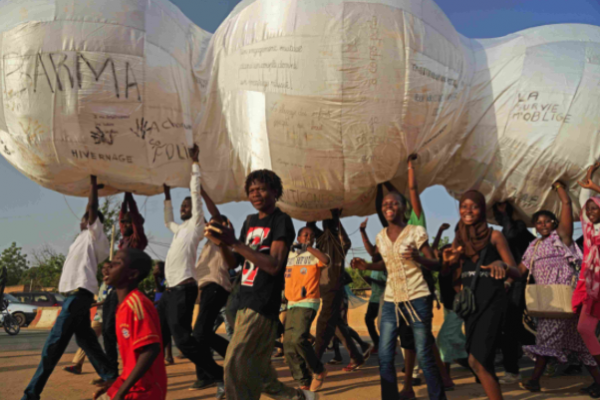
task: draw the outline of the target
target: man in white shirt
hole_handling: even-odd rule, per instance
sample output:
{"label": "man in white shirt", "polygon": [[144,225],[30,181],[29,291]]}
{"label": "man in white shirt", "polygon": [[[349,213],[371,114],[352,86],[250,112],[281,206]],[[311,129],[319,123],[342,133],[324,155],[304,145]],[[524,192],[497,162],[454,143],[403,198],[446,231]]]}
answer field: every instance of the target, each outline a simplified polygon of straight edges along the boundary
{"label": "man in white shirt", "polygon": [[192,334],[192,323],[194,306],[198,295],[198,287],[195,275],[195,269],[198,246],[200,242],[204,237],[204,229],[205,225],[202,204],[200,169],[198,162],[199,148],[195,146],[189,151],[193,161],[190,186],[191,196],[186,198],[181,204],[180,213],[183,224],[175,224],[169,186],[164,185],[165,195],[165,223],[168,229],[172,231],[174,236],[165,261],[165,274],[167,287],[161,300],[164,304],[168,324],[176,345],[183,354],[196,365],[198,380],[189,390],[198,390],[211,386],[218,382],[218,377],[210,377],[202,367],[204,360],[203,353],[199,344]]}
{"label": "man in white shirt", "polygon": [[109,256],[109,242],[103,230],[103,216],[98,210],[98,190],[103,186],[97,184],[96,176],[92,176],[90,195],[86,212],[81,221],[81,232],[71,246],[63,267],[59,285],[59,291],[65,294],[66,299],[42,351],[42,358],[34,376],[25,390],[22,400],[38,400],[49,377],[62,356],[74,333],[78,344],[82,348],[100,377],[105,381],[111,381],[117,378],[118,372],[111,364],[102,349],[94,331],[91,327],[90,314],[90,307],[94,302],[94,293],[98,292],[97,266]]}

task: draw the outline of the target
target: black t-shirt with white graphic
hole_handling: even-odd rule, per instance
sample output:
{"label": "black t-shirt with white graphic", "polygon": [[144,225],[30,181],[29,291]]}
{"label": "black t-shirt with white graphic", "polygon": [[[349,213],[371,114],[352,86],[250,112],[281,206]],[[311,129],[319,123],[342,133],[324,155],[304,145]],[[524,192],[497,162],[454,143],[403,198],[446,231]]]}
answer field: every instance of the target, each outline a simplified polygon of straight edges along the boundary
{"label": "black t-shirt with white graphic", "polygon": [[[282,268],[280,274],[273,276],[257,268],[251,261],[245,260],[243,265],[239,299],[239,309],[249,308],[269,318],[278,318],[281,302],[281,295],[283,288],[285,268]],[[295,231],[291,218],[277,207],[272,214],[260,220],[258,214],[252,215],[245,221],[240,236],[240,240],[253,249],[269,255],[273,241],[284,241],[289,248],[295,239]]]}

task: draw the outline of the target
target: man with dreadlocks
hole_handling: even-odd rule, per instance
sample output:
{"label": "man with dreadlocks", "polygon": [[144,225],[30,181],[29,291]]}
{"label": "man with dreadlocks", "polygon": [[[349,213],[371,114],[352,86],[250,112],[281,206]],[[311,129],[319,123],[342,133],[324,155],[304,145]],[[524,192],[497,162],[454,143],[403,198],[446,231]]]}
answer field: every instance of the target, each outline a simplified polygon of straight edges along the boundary
{"label": "man with dreadlocks", "polygon": [[279,322],[278,318],[286,266],[289,252],[295,238],[295,231],[291,218],[276,207],[276,203],[282,196],[283,190],[280,178],[274,172],[267,170],[257,170],[248,175],[245,185],[245,190],[249,200],[259,213],[248,216],[243,225],[239,239],[235,238],[234,230],[215,221],[211,221],[206,231],[206,238],[223,246],[223,256],[229,261],[234,257],[243,265],[241,284],[238,296],[238,308],[233,336],[228,347],[224,363],[226,399],[231,400],[259,400],[262,392],[269,397],[280,399],[311,400],[316,398],[316,394],[310,391],[291,388],[280,382],[270,360],[278,330]]}
{"label": "man with dreadlocks", "polygon": [[[344,297],[343,273],[346,255],[351,246],[351,242],[340,221],[341,209],[331,210],[332,219],[323,220],[323,231],[319,230],[314,222],[307,224],[315,230],[317,237],[317,249],[327,255],[330,260],[330,266],[322,273],[320,283],[320,290],[322,301],[322,306],[317,322],[317,330],[315,346],[317,357],[321,359],[326,349],[336,332],[336,328],[339,329],[340,339],[350,354],[351,362],[344,370],[348,372],[361,367],[365,362],[365,358],[352,339],[347,325],[342,322],[342,308]],[[368,357],[372,348],[368,348],[366,353]]]}

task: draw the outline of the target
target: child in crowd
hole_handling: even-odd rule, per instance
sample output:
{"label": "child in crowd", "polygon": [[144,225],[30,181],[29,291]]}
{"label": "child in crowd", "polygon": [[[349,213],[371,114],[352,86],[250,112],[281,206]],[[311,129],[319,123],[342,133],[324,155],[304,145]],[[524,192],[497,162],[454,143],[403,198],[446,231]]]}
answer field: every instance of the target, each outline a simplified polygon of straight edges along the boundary
{"label": "child in crowd", "polygon": [[320,298],[319,283],[322,269],[329,264],[329,257],[313,247],[315,240],[315,233],[311,227],[302,227],[298,234],[298,243],[289,254],[285,277],[285,296],[288,301],[288,309],[285,324],[284,345],[285,358],[295,380],[301,383],[300,389],[316,391],[322,387],[327,372],[317,356],[313,347],[309,341],[310,329],[320,306]]}
{"label": "child in crowd", "polygon": [[103,269],[105,283],[114,287],[118,297],[118,306],[116,319],[119,350],[123,363],[123,372],[112,384],[98,390],[94,396],[94,400],[122,400],[126,399],[145,400],[166,400],[167,380],[165,365],[163,359],[162,340],[159,317],[153,304],[138,288],[139,283],[147,277],[152,267],[152,260],[147,254],[140,250],[129,248],[118,251],[108,268]]}

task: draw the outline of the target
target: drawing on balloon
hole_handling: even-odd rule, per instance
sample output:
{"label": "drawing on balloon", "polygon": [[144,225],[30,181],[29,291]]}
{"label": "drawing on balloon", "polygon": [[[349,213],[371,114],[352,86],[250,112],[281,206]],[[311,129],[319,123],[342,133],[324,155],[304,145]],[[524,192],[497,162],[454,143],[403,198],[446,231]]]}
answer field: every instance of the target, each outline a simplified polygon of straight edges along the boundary
{"label": "drawing on balloon", "polygon": [[91,136],[94,141],[94,144],[98,145],[100,144],[104,144],[111,145],[114,143],[113,138],[113,134],[117,133],[117,131],[113,129],[108,130],[104,132],[101,127],[97,126],[95,131],[91,131]]}

